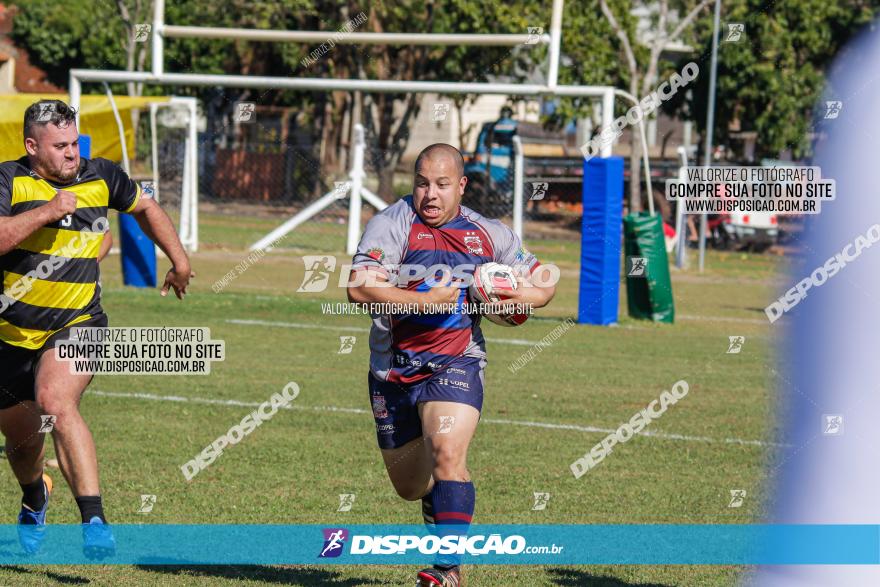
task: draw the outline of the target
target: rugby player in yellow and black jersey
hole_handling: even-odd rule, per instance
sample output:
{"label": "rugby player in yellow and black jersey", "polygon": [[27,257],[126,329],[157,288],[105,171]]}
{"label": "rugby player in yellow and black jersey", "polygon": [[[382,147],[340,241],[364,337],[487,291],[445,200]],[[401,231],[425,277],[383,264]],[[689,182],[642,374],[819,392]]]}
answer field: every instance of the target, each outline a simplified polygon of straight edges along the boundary
{"label": "rugby player in yellow and black jersey", "polygon": [[165,252],[173,266],[166,276],[161,292],[164,297],[171,288],[182,300],[192,275],[190,263],[167,214],[151,198],[143,197],[140,188],[116,164],[104,159],[80,159],[75,111],[62,101],[44,100],[31,105],[25,113],[23,130],[26,155],[19,160],[0,163],[0,269],[3,283],[0,298],[0,431],[5,436],[6,456],[23,492],[18,528],[21,545],[29,554],[37,551],[43,541],[51,483],[43,468],[45,415],[55,416],[51,430],[60,468],[76,499],[82,517],[85,555],[100,558],[115,552],[115,543],[102,508],[96,451],[92,436],[79,411],[79,402],[92,377],[88,374],[71,374],[68,362],[58,360],[55,344],[68,338],[71,327],[105,327],[109,323],[100,305],[98,257],[104,234],[108,228],[108,207],[134,215],[144,232]]}

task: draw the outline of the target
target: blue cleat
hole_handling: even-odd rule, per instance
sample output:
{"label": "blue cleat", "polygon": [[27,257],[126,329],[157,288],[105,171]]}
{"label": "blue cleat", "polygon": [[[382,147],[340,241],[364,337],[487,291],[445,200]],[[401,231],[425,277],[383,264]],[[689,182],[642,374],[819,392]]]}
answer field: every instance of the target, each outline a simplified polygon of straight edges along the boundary
{"label": "blue cleat", "polygon": [[20,545],[25,552],[30,555],[36,554],[40,549],[45,538],[46,532],[46,522],[49,499],[52,489],[52,480],[48,475],[43,474],[42,478],[44,486],[45,496],[46,499],[43,507],[39,511],[35,511],[23,504],[18,517],[18,524],[17,528]]}
{"label": "blue cleat", "polygon": [[102,521],[99,517],[96,516],[91,518],[88,524],[83,524],[83,552],[86,557],[93,560],[99,560],[116,554],[116,543],[109,524]]}

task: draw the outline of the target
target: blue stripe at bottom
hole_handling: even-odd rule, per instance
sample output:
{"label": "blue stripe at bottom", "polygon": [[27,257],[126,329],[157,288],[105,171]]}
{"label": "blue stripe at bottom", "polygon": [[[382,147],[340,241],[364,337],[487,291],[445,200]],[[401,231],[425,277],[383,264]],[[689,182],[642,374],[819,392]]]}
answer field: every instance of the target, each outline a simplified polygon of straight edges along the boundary
{"label": "blue stripe at bottom", "polygon": [[47,525],[44,540],[37,555],[25,555],[20,547],[17,526],[7,524],[0,527],[0,564],[124,564],[161,565],[251,564],[430,564],[438,554],[436,548],[461,549],[462,564],[538,564],[545,565],[598,564],[781,565],[880,564],[880,525],[472,525],[466,542],[442,544],[421,525],[111,525],[117,545],[117,554],[97,562],[83,555],[82,526]]}

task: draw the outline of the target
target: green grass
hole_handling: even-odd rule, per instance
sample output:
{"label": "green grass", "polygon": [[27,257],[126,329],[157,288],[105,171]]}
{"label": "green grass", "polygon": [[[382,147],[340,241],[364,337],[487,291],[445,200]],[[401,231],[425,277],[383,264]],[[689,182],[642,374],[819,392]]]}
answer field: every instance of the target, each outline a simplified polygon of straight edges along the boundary
{"label": "green grass", "polygon": [[[387,480],[369,414],[315,411],[320,405],[368,409],[366,382],[368,350],[366,333],[359,333],[353,354],[338,355],[340,331],[239,325],[227,321],[237,319],[367,327],[366,317],[321,316],[320,302],[345,300],[337,287],[320,294],[295,294],[302,277],[302,261],[291,251],[270,252],[216,295],[210,285],[248,257],[245,247],[283,219],[202,214],[202,250],[192,258],[197,277],[185,302],[121,286],[118,255],[103,262],[104,305],[113,326],[206,326],[226,343],[227,361],[213,364],[211,376],[98,376],[92,390],[262,402],[293,380],[302,388],[294,410],[281,412],[187,483],[179,467],[248,413],[250,408],[87,395],[81,407],[97,441],[106,511],[114,523],[419,523],[419,505],[399,500]],[[761,310],[774,295],[781,262],[775,257],[709,253],[706,274],[672,272],[678,321],[670,326],[622,318],[618,327],[575,326],[514,376],[505,368],[529,347],[489,343],[484,418],[615,428],[679,379],[688,380],[691,393],[648,428],[652,431],[714,438],[769,439],[774,428],[767,364],[774,358],[769,329]],[[482,422],[470,451],[469,466],[478,489],[476,523],[743,523],[758,520],[767,450],[761,446],[637,437],[616,449],[599,466],[576,481],[567,467],[605,435]],[[58,567],[0,567],[0,584],[186,585],[412,585],[414,567],[175,567],[64,566]],[[625,585],[700,586],[734,585],[741,567],[629,566],[529,567],[476,566],[468,568],[468,585]],[[539,340],[577,310],[578,245],[563,241],[538,241],[531,247],[545,262],[559,263],[563,275],[555,301],[516,331],[487,324],[487,337]],[[76,505],[58,470],[51,515],[52,523],[79,523]],[[18,508],[19,490],[7,468],[0,498],[10,520]],[[730,489],[746,489],[749,495],[741,509],[727,508]],[[141,493],[159,496],[153,513],[137,514]],[[357,494],[352,512],[336,513],[339,493]],[[532,492],[551,492],[548,509],[532,512]],[[741,354],[726,354],[730,334],[746,336]],[[625,288],[621,288],[621,309],[625,313]]]}

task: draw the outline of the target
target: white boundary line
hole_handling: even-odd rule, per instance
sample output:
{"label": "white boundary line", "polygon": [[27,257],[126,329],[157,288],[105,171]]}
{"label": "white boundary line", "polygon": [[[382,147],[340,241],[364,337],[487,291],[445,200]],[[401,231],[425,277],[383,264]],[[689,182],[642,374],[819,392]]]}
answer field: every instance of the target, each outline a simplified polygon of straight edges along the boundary
{"label": "white boundary line", "polygon": [[[104,397],[203,404],[240,407],[259,407],[261,403],[227,399],[225,400],[171,395],[167,396],[148,393],[128,392],[119,392],[96,390],[87,390],[86,394]],[[718,439],[709,437],[684,435],[651,431],[643,431],[639,435],[666,440],[762,446],[789,446],[776,443],[754,440],[748,440],[733,438]],[[481,418],[481,422],[498,425],[506,425],[557,430],[567,430],[592,433],[599,432],[604,434],[613,433],[615,429],[567,424],[561,424],[488,418]],[[287,405],[282,408],[308,411],[331,412],[358,414],[372,414],[369,410],[357,408],[350,408],[331,406],[315,406]]]}
{"label": "white boundary line", "polygon": [[763,325],[769,325],[770,323],[765,319],[743,318],[720,316],[713,316],[709,317],[705,316],[689,315],[676,315],[676,318],[686,320],[712,322],[721,322],[744,323]]}
{"label": "white boundary line", "polygon": [[[332,326],[317,324],[253,320],[236,319],[228,319],[224,321],[232,324],[262,326],[268,326],[288,328],[298,328],[355,332],[369,332],[370,328],[351,326]],[[522,339],[496,338],[484,337],[487,342],[525,346],[533,346],[538,343]]]}

